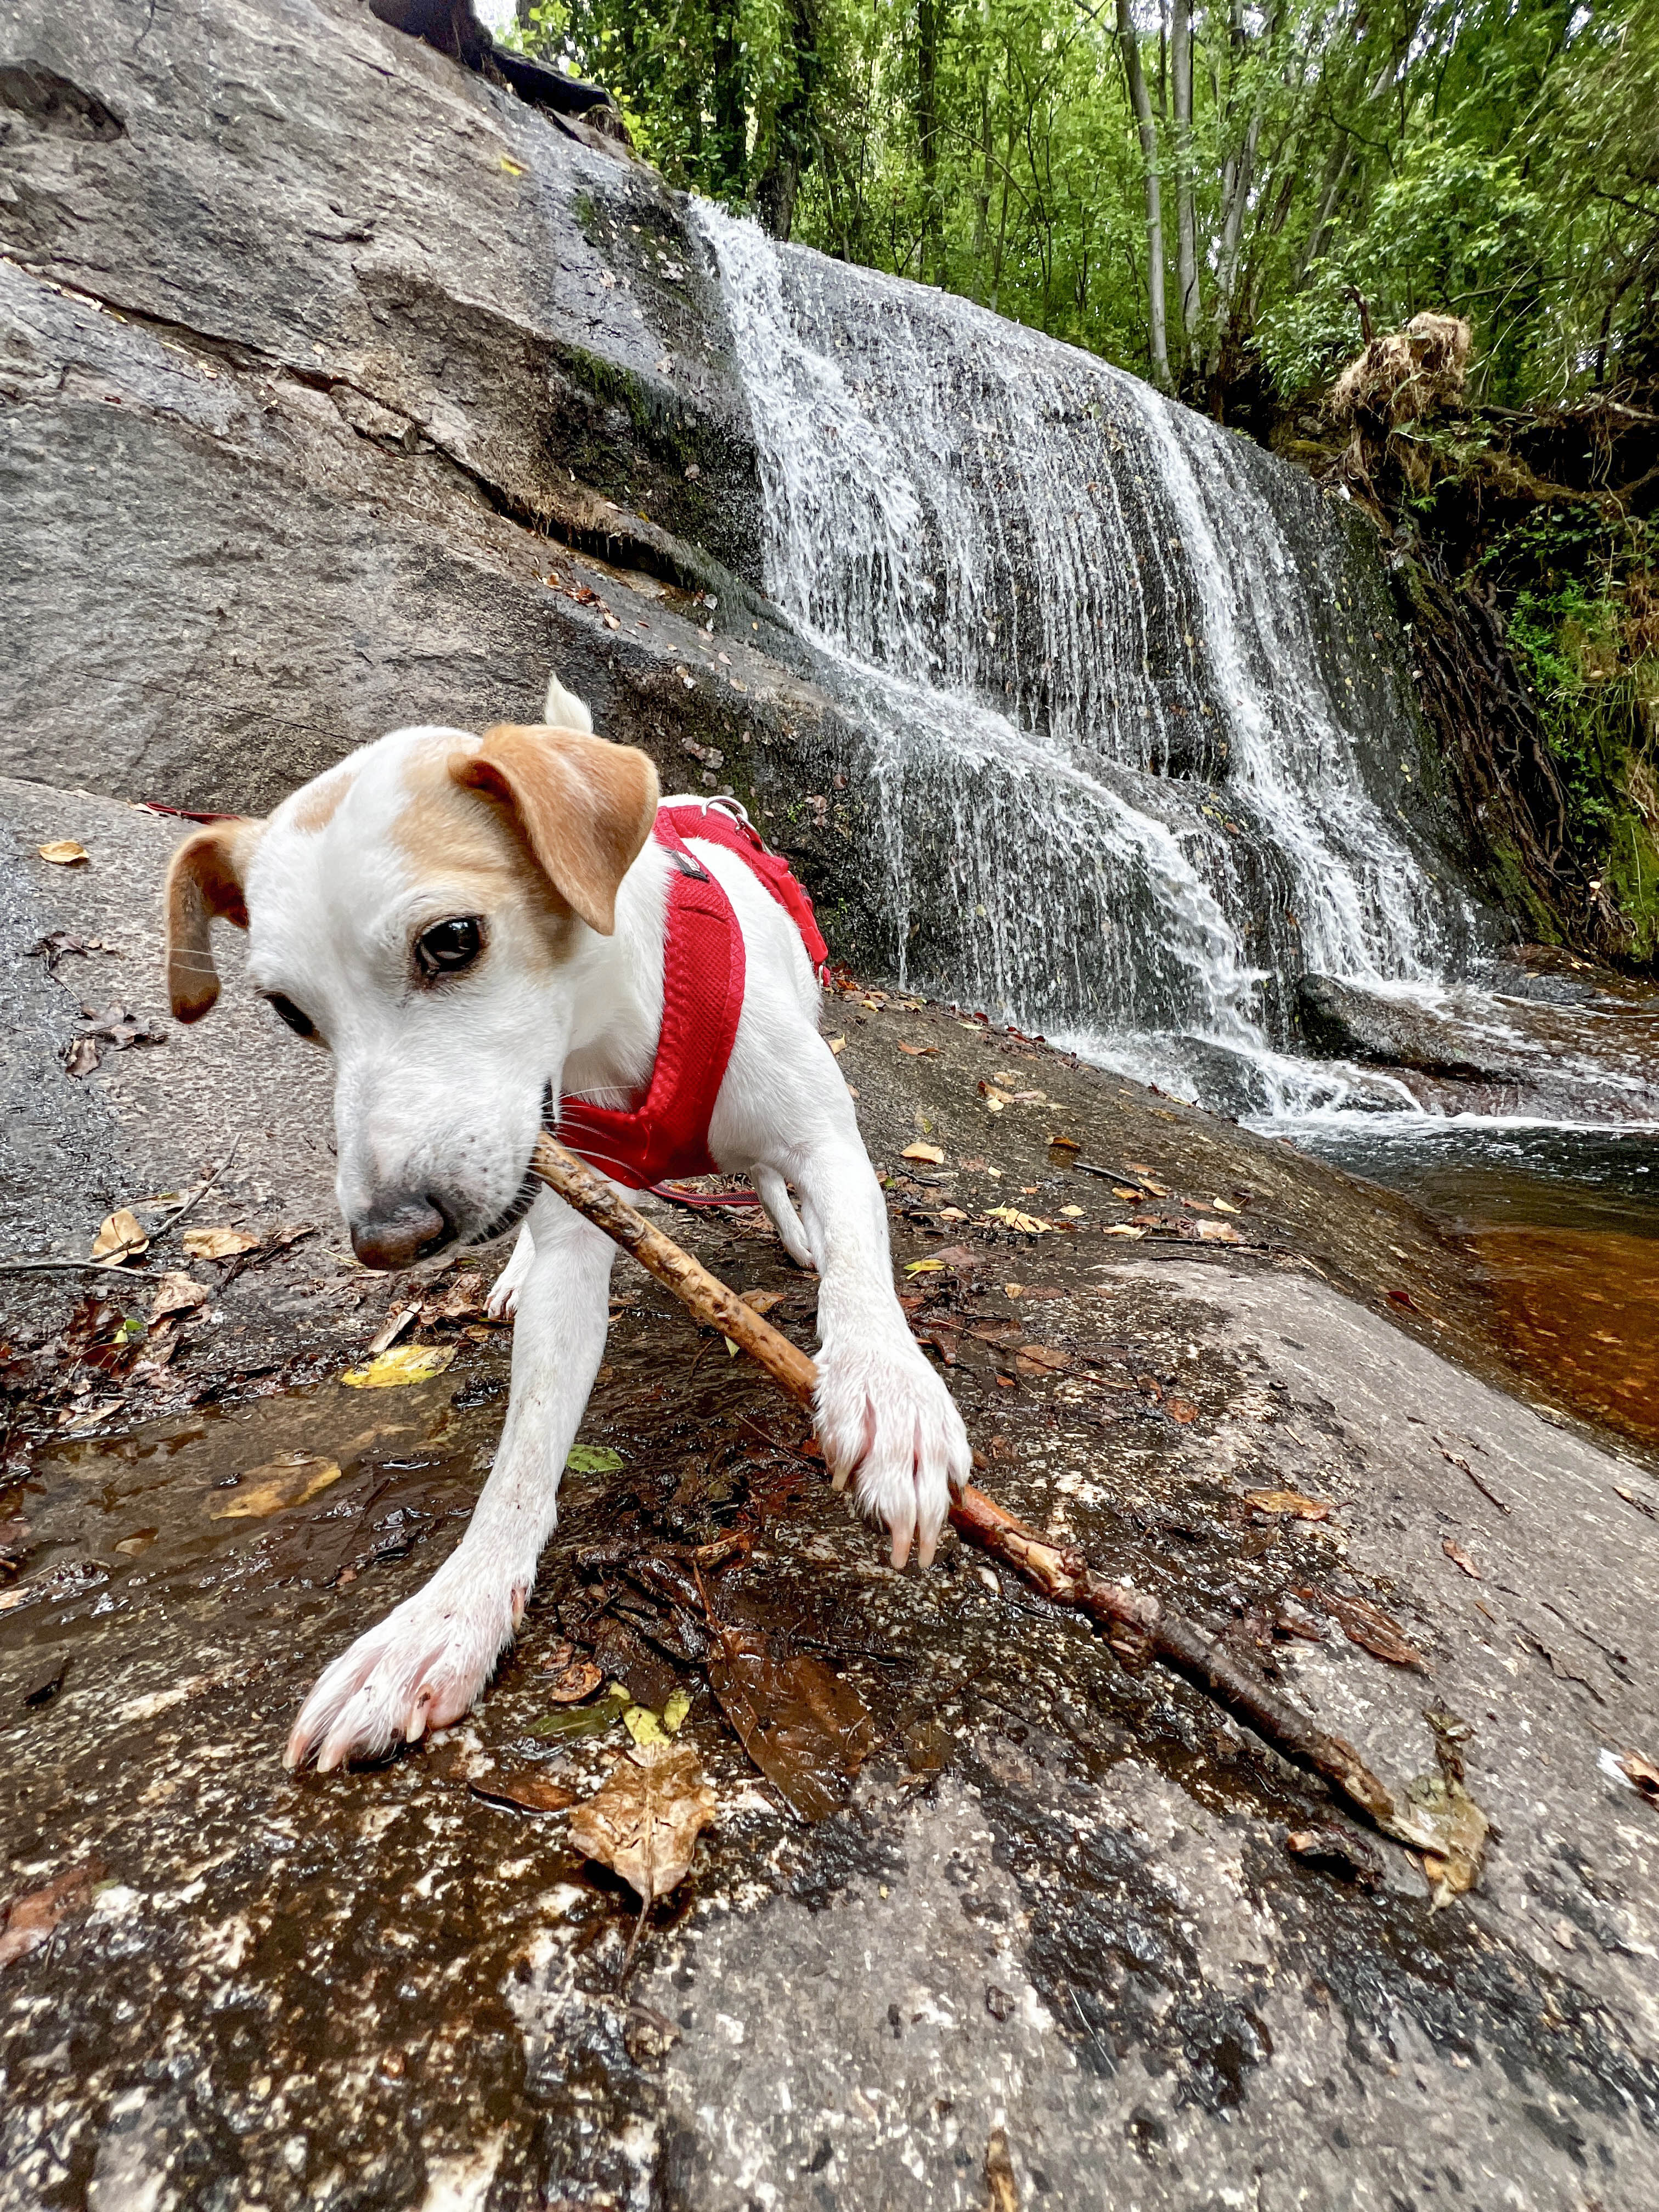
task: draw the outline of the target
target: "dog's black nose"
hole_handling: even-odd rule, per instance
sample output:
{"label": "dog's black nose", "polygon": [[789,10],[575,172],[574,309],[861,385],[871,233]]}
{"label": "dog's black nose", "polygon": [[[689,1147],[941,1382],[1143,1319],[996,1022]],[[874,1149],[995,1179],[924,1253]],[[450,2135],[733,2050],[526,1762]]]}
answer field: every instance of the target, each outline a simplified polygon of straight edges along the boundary
{"label": "dog's black nose", "polygon": [[351,1224],[351,1241],[356,1258],[366,1267],[382,1271],[405,1268],[447,1243],[453,1231],[445,1213],[430,1197],[409,1192],[388,1193],[377,1200],[373,1212]]}

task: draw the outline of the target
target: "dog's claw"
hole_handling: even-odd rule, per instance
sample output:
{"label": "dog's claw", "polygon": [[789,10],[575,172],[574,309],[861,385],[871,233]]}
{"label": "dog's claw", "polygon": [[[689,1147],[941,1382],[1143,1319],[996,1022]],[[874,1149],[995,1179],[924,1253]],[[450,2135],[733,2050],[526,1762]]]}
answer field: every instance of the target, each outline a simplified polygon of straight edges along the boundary
{"label": "dog's claw", "polygon": [[917,1352],[886,1346],[845,1347],[831,1343],[820,1356],[817,1428],[836,1490],[854,1480],[857,1501],[866,1517],[884,1522],[890,1534],[890,1556],[895,1570],[905,1567],[914,1547],[920,1568],[931,1566],[953,1493],[959,1491],[971,1472],[971,1452],[958,1412],[944,1383]]}

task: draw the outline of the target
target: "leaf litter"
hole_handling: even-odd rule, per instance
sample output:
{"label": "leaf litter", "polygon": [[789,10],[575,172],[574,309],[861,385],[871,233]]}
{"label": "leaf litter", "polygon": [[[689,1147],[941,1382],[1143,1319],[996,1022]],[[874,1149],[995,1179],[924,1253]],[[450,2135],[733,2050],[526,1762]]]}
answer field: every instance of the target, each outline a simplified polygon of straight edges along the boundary
{"label": "leaf litter", "polygon": [[576,1808],[568,1825],[571,1842],[577,1850],[621,1875],[641,1899],[641,1910],[621,1970],[625,1978],[651,1905],[678,1886],[690,1870],[698,1835],[717,1813],[716,1796],[690,1745],[647,1741],[623,1755],[601,1788]]}

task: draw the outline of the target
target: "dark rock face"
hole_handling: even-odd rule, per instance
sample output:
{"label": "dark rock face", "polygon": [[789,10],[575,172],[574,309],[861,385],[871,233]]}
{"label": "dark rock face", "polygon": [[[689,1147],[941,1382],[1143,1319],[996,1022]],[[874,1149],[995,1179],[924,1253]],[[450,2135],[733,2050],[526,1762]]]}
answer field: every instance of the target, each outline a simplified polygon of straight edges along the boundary
{"label": "dark rock face", "polygon": [[1476,1041],[1456,1024],[1412,1002],[1383,999],[1334,978],[1308,974],[1297,983],[1297,1006],[1302,1036],[1309,1049],[1322,1057],[1349,1059],[1462,1080],[1498,1082],[1534,1071],[1519,1067],[1516,1054],[1506,1054],[1490,1039]]}

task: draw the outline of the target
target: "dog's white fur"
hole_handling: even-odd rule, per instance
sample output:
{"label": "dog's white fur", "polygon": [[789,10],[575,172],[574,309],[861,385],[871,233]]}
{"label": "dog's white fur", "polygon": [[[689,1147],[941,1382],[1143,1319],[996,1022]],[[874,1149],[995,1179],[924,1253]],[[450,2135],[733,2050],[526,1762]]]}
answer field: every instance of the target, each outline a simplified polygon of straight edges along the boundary
{"label": "dog's white fur", "polygon": [[[460,730],[397,730],[287,799],[267,823],[201,833],[181,847],[170,886],[176,1007],[192,1019],[212,1002],[205,912],[246,921],[252,981],[303,1009],[335,1057],[338,1203],[354,1228],[391,1192],[435,1193],[455,1233],[469,1241],[499,1220],[522,1190],[549,1091],[622,1105],[649,1076],[661,1017],[665,913],[671,862],[648,836],[617,889],[614,932],[604,936],[551,900],[509,890],[487,916],[487,950],[475,969],[433,991],[410,970],[413,939],[440,920],[476,913],[477,881],[447,881],[441,842],[410,836],[410,813],[456,758],[489,742]],[[722,1170],[749,1175],[791,1255],[821,1273],[817,1426],[828,1468],[890,1533],[896,1566],[915,1547],[925,1567],[971,1457],[957,1407],[912,1339],[894,1289],[884,1206],[836,1062],[817,1032],[817,989],[796,927],[739,858],[719,844],[693,842],[697,857],[726,889],[744,933],[748,969],[741,1021],[709,1132],[710,1152]],[[516,1313],[511,1396],[494,1467],[459,1546],[431,1580],[326,1669],[295,1722],[286,1759],[331,1769],[457,1721],[476,1700],[518,1624],[556,1519],[558,1484],[604,1352],[613,1245],[543,1187],[493,1295],[495,1311]],[[553,682],[545,741],[591,728],[586,709]],[[192,967],[208,981],[189,1003]]]}

